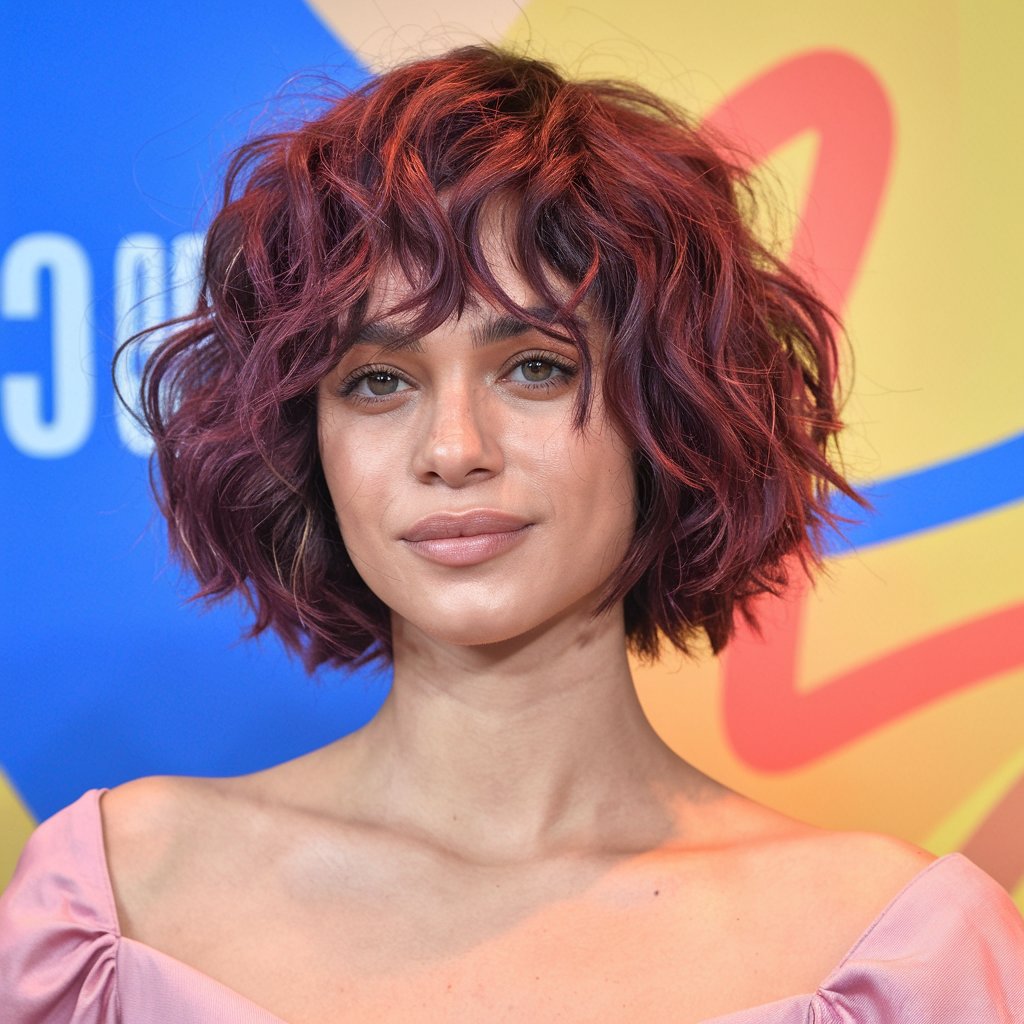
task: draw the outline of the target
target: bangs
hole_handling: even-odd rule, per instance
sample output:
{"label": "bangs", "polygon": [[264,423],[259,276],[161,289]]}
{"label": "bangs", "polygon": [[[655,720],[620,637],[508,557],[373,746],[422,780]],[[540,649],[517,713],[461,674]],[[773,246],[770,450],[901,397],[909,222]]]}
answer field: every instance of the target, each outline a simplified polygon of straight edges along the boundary
{"label": "bangs", "polygon": [[[565,253],[546,247],[540,227],[532,230],[521,213],[526,196],[509,195],[473,197],[462,206],[451,192],[416,223],[416,230],[384,238],[379,248],[370,242],[366,278],[373,283],[339,318],[337,336],[329,358],[333,366],[353,344],[372,339],[385,351],[398,351],[452,321],[459,321],[467,310],[491,309],[506,315],[502,323],[508,335],[523,324],[546,336],[575,346],[584,371],[573,417],[578,430],[584,425],[591,403],[592,334],[595,319],[587,304],[593,288],[594,273],[577,280],[567,279],[555,269],[555,260]],[[491,263],[498,251],[534,296],[526,304],[517,301],[501,285]]]}

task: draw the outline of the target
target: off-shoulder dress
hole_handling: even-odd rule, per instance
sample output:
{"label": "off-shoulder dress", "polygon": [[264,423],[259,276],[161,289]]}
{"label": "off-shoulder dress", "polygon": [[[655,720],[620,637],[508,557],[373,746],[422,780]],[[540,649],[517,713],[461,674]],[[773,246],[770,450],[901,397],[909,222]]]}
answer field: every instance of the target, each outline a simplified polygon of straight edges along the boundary
{"label": "off-shoulder dress", "polygon": [[[0,899],[0,1021],[9,1024],[288,1024],[202,972],[120,933],[104,850],[98,790],[92,790],[42,824],[28,842],[15,876]],[[814,991],[715,1018],[708,1024],[1024,1024],[1024,920],[1005,890],[964,855],[952,852],[930,863],[903,887]]]}

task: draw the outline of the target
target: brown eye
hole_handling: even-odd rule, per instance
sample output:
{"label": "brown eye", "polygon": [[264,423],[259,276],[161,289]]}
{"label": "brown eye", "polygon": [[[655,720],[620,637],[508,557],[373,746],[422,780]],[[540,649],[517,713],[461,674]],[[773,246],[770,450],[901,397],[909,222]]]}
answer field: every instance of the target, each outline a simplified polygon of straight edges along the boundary
{"label": "brown eye", "polygon": [[403,376],[386,368],[369,367],[362,369],[349,377],[339,390],[340,395],[358,402],[372,402],[376,399],[391,397],[410,389],[410,385]]}
{"label": "brown eye", "polygon": [[537,383],[543,382],[549,379],[554,369],[554,365],[542,360],[530,360],[521,364],[524,379],[530,382]]}
{"label": "brown eye", "polygon": [[576,375],[577,369],[573,364],[557,357],[539,353],[523,354],[508,375],[508,379],[521,385],[530,385],[528,389],[539,393],[545,393],[550,389],[566,387]]}

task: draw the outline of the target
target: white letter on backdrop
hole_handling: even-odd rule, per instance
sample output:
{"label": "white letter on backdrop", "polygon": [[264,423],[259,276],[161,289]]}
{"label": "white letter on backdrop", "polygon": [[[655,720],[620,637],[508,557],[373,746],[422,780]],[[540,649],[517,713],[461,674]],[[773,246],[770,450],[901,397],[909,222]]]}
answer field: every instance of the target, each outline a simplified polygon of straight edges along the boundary
{"label": "white letter on backdrop", "polygon": [[[123,237],[116,248],[114,263],[114,282],[115,294],[114,317],[115,345],[118,349],[134,335],[155,325],[166,319],[166,252],[163,240],[154,234],[136,233]],[[147,455],[152,447],[150,439],[133,415],[139,411],[139,389],[141,368],[149,352],[159,339],[152,333],[133,344],[120,355],[115,365],[115,379],[123,401],[129,404],[131,411],[115,398],[115,417],[119,435],[126,448],[136,454]]]}
{"label": "white letter on backdrop", "polygon": [[[171,240],[171,277],[169,294],[167,276],[167,253],[163,240],[157,235],[138,233],[123,237],[117,248],[114,267],[115,289],[115,340],[118,348],[134,335],[172,317],[180,317],[192,311],[198,298],[200,260],[203,234],[182,233]],[[116,363],[116,380],[122,396],[137,414],[139,410],[139,390],[142,368],[147,357],[165,332],[150,332],[129,347]],[[136,454],[148,455],[152,448],[151,438],[119,400],[114,402],[119,436],[127,449]]]}
{"label": "white letter on backdrop", "polygon": [[9,247],[0,266],[0,313],[10,320],[36,320],[41,314],[41,276],[48,270],[51,284],[52,418],[44,417],[44,381],[38,373],[9,373],[3,376],[0,397],[4,427],[13,445],[25,454],[40,458],[55,458],[70,455],[85,444],[95,419],[95,374],[92,327],[86,318],[92,290],[91,268],[85,250],[73,239],[63,234],[40,232],[22,236]]}

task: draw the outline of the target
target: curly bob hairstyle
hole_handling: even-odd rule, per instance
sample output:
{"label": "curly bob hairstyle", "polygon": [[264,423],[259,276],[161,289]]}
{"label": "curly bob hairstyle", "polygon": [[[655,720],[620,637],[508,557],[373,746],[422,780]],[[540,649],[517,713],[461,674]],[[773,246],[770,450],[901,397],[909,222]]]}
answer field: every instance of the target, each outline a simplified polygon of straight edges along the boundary
{"label": "curly bob hairstyle", "polygon": [[[716,652],[729,640],[737,611],[752,620],[751,599],[784,588],[791,564],[816,565],[833,490],[857,497],[832,460],[832,441],[839,428],[835,391],[836,323],[814,291],[754,237],[743,214],[750,187],[745,171],[678,109],[637,86],[613,81],[569,81],[550,64],[489,47],[471,46],[397,67],[347,94],[311,122],[248,142],[230,161],[222,202],[206,236],[201,296],[193,315],[174,322],[147,360],[142,386],[142,412],[155,443],[153,471],[173,550],[200,582],[199,598],[244,594],[256,617],[249,635],[273,628],[311,671],[321,664],[355,665],[392,656],[389,609],[367,588],[347,557],[321,469],[316,424],[316,387],[370,320],[368,294],[386,266],[400,266],[412,286],[407,300],[375,318],[401,313],[414,333],[428,333],[480,299],[578,347],[583,368],[572,425],[584,429],[595,385],[602,387],[607,409],[634,454],[637,494],[635,532],[625,558],[606,583],[598,612],[623,600],[628,643],[641,657],[656,657],[662,635],[684,652],[702,630]],[[502,292],[483,254],[483,216],[496,195],[511,199],[508,251],[523,278],[555,313],[540,320]],[[577,311],[584,302],[608,330],[599,381]]]}

